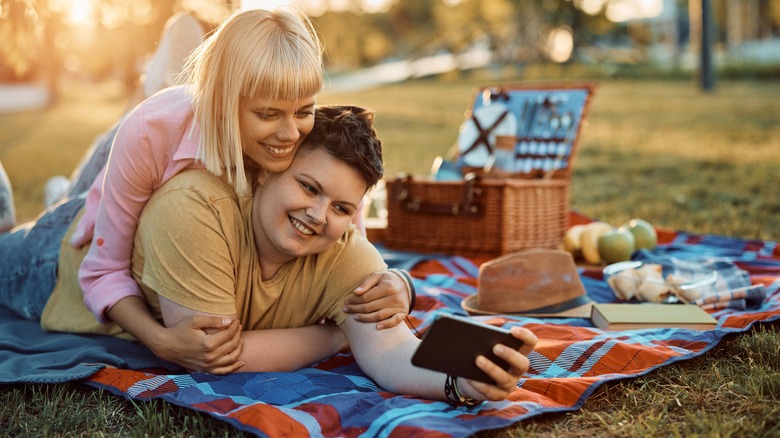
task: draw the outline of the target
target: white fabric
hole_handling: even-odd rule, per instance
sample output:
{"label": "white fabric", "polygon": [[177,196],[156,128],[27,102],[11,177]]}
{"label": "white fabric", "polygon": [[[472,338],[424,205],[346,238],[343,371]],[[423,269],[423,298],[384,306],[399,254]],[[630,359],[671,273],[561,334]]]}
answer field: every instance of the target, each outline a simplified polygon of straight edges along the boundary
{"label": "white fabric", "polygon": [[149,97],[164,88],[177,84],[177,77],[181,71],[185,60],[202,41],[205,33],[200,23],[191,15],[184,13],[180,13],[171,17],[166,23],[161,40],[157,49],[147,64],[144,72],[142,85],[145,97]]}

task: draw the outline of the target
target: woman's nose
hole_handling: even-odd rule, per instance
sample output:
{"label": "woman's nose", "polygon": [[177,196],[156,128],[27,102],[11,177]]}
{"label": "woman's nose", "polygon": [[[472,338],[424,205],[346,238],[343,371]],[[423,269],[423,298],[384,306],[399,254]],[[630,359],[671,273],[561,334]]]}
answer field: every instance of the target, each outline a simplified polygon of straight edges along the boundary
{"label": "woman's nose", "polygon": [[323,202],[316,202],[315,204],[306,209],[306,214],[313,223],[324,226],[327,222],[327,205]]}
{"label": "woman's nose", "polygon": [[277,135],[280,140],[288,142],[295,142],[300,138],[301,134],[297,123],[295,119],[291,117],[286,117],[282,119],[280,128]]}

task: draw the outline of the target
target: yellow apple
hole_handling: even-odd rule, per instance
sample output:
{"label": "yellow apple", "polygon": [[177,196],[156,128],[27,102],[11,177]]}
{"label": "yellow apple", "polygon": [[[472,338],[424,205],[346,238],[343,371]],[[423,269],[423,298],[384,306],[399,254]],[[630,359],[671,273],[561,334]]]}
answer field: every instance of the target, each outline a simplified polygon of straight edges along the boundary
{"label": "yellow apple", "polygon": [[613,263],[630,260],[632,253],[636,250],[636,245],[634,236],[627,228],[620,227],[620,228],[611,230],[601,235],[598,239],[598,248],[600,256],[608,263]]}
{"label": "yellow apple", "polygon": [[581,249],[583,257],[587,263],[596,265],[602,263],[602,258],[600,255],[598,248],[598,240],[601,235],[615,228],[611,225],[604,222],[592,222],[583,230],[580,237],[581,241]]}
{"label": "yellow apple", "polygon": [[581,255],[581,236],[582,232],[586,229],[586,225],[581,224],[577,224],[572,226],[566,230],[563,239],[563,246],[565,250],[572,254],[575,259]]}
{"label": "yellow apple", "polygon": [[654,227],[648,222],[642,219],[634,218],[622,225],[621,227],[627,228],[634,236],[636,249],[646,249],[651,250],[655,248],[657,244],[657,233]]}

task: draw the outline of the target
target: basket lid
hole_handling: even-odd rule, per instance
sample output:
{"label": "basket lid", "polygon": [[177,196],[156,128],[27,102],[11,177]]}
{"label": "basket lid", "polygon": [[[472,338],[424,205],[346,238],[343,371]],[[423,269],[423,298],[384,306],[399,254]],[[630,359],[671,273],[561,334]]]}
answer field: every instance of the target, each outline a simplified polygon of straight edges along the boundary
{"label": "basket lid", "polygon": [[[539,84],[484,86],[477,89],[472,103],[468,110],[458,138],[459,160],[465,167],[481,167],[505,174],[527,174],[535,177],[558,173],[568,174],[572,166],[577,144],[584,124],[595,85],[591,83],[576,84],[543,83]],[[510,114],[496,123],[497,116],[506,111]],[[507,147],[507,137],[513,138]],[[512,133],[508,131],[508,127],[513,127]]]}

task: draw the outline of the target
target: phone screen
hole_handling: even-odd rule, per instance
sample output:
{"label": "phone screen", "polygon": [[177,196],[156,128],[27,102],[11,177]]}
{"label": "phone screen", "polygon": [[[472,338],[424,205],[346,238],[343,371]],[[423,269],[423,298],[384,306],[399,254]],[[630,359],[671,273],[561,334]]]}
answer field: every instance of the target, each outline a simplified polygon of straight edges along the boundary
{"label": "phone screen", "polygon": [[483,355],[504,369],[508,369],[510,364],[496,356],[492,351],[493,346],[498,343],[517,350],[522,346],[522,342],[510,334],[507,330],[489,325],[472,319],[453,315],[442,315],[435,320],[429,329],[424,335],[420,344],[412,357],[412,363],[417,366],[491,384],[495,382],[475,364],[475,360],[478,355]]}

